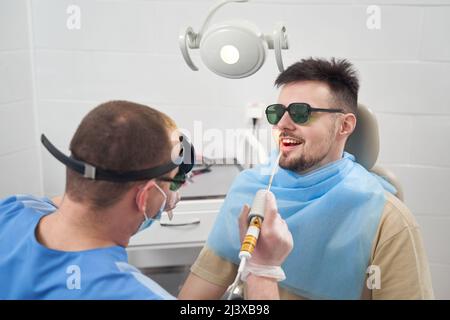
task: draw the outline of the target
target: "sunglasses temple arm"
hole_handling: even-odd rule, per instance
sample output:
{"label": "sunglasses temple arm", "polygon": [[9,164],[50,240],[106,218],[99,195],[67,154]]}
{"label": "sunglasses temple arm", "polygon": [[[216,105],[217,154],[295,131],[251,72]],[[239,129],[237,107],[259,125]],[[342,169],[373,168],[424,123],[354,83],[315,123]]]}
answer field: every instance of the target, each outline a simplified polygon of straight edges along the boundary
{"label": "sunglasses temple arm", "polygon": [[315,108],[311,108],[310,111],[315,112],[323,112],[336,113],[343,112],[343,110],[341,109],[331,109]]}

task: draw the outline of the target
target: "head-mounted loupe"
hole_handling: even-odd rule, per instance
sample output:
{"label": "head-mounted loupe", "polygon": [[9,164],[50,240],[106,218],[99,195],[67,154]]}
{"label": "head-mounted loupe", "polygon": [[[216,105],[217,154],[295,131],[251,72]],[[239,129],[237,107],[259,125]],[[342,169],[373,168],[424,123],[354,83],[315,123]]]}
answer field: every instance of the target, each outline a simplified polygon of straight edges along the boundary
{"label": "head-mounted loupe", "polygon": [[175,159],[165,164],[147,169],[121,172],[99,168],[74,158],[73,156],[68,157],[60,151],[42,134],[41,137],[41,141],[46,149],[59,161],[72,170],[84,176],[85,178],[95,180],[102,180],[114,182],[128,182],[155,179],[169,172],[178,167],[179,170],[177,174],[177,177],[184,176],[191,171],[194,165],[195,157],[195,153],[194,148],[185,135],[180,135],[181,148],[179,156]]}

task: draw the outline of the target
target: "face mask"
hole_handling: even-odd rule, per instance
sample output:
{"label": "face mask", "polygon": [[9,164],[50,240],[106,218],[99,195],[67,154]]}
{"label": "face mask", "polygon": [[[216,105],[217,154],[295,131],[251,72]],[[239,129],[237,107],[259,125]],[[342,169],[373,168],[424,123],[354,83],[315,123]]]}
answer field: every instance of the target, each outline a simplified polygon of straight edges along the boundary
{"label": "face mask", "polygon": [[155,186],[162,194],[164,198],[164,200],[159,210],[156,215],[152,218],[148,218],[147,214],[144,211],[144,215],[145,219],[140,226],[137,232],[135,233],[137,233],[144,230],[152,225],[153,222],[160,219],[166,205],[167,199],[167,197],[163,190],[156,184],[155,185]]}

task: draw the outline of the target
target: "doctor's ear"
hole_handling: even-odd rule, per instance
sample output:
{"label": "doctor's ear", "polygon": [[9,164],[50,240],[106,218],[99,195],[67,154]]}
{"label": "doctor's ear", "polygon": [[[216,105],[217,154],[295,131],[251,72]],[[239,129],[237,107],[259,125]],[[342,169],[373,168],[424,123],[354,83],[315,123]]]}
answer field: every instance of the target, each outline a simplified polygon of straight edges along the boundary
{"label": "doctor's ear", "polygon": [[146,184],[138,186],[138,190],[136,196],[136,204],[139,211],[144,211],[145,213],[148,198],[149,196],[148,192],[155,184],[155,180],[151,180],[146,183]]}
{"label": "doctor's ear", "polygon": [[352,113],[347,113],[343,115],[341,124],[339,132],[339,134],[343,135],[350,136],[351,134],[355,129],[357,120],[355,115]]}

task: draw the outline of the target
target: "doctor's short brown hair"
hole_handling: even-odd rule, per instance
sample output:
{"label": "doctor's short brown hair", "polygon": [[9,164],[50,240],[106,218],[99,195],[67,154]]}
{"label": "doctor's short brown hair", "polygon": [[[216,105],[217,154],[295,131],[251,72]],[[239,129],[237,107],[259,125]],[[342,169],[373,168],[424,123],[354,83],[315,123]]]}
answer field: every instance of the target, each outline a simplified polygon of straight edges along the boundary
{"label": "doctor's short brown hair", "polygon": [[[99,168],[121,172],[146,169],[169,162],[171,152],[170,129],[176,125],[168,116],[157,110],[147,106],[127,101],[111,101],[101,104],[89,112],[83,119],[77,129],[71,141],[70,146],[71,155],[76,159],[87,163]],[[133,187],[142,182],[132,182],[122,183],[88,179],[70,169],[66,169],[66,194],[72,200],[89,206],[93,209],[108,208],[116,203]]]}

